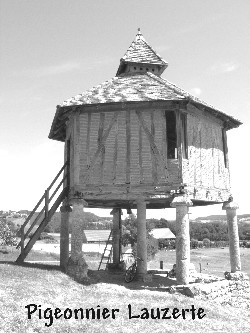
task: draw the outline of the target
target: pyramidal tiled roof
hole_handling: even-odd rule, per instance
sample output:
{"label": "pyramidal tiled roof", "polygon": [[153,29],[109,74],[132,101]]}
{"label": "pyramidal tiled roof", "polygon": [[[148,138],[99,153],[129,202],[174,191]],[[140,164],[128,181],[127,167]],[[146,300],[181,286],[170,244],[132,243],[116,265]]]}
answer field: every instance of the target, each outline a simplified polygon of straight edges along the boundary
{"label": "pyramidal tiled roof", "polygon": [[140,63],[153,64],[157,64],[166,66],[168,65],[166,61],[159,55],[155,52],[155,51],[146,41],[138,28],[138,32],[134,40],[128,49],[125,54],[121,59],[121,61],[127,62]]}
{"label": "pyramidal tiled roof", "polygon": [[[60,134],[64,124],[65,115],[73,106],[95,105],[109,103],[143,102],[148,101],[179,101],[181,100],[198,104],[209,108],[210,112],[224,120],[230,121],[230,128],[237,127],[242,123],[194,96],[152,72],[148,71],[143,72],[127,72],[125,76],[123,71],[113,78],[98,85],[80,94],[65,101],[57,107],[57,111],[53,121],[49,137],[58,140],[64,140],[64,134]],[[147,43],[140,32],[139,32],[126,53],[121,60],[119,68],[122,68],[122,64],[131,62],[142,63],[148,63],[152,70],[154,66],[160,66],[161,70],[167,67],[167,63],[159,56],[155,52]]]}
{"label": "pyramidal tiled roof", "polygon": [[61,106],[69,106],[91,104],[119,102],[127,102],[132,101],[137,102],[141,101],[164,100],[180,100],[188,97],[180,90],[174,89],[172,85],[165,80],[151,73],[148,72],[143,74],[136,74],[128,76],[117,76],[95,87],[65,101]]}
{"label": "pyramidal tiled roof", "polygon": [[137,102],[144,101],[185,100],[189,100],[208,107],[220,112],[218,109],[187,92],[167,80],[153,74],[153,73],[148,72],[143,74],[136,73],[136,74],[128,76],[117,76],[98,85],[82,93],[63,102],[60,106],[73,106],[95,104],[121,102],[131,102],[129,101]]}

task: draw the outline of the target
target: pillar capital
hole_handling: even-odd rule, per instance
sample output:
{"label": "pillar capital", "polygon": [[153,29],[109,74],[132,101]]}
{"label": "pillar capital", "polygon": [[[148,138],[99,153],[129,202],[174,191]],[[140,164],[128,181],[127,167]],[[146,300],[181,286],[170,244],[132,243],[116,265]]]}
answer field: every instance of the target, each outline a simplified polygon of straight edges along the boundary
{"label": "pillar capital", "polygon": [[113,208],[111,212],[110,211],[110,215],[115,215],[115,214],[120,212],[121,215],[123,215],[122,210],[119,208]]}
{"label": "pillar capital", "polygon": [[139,203],[140,204],[141,203],[145,203],[146,205],[150,203],[149,201],[144,198],[139,198],[135,200],[134,203],[135,204],[137,205]]}
{"label": "pillar capital", "polygon": [[170,206],[176,208],[174,207],[181,206],[186,206],[188,207],[193,205],[192,201],[190,199],[187,195],[179,195],[175,196],[173,200],[170,204]]}
{"label": "pillar capital", "polygon": [[84,193],[74,188],[71,188],[69,192],[69,197],[67,201],[67,204],[72,205],[83,205],[85,207],[89,206],[88,205],[88,204],[84,199]]}
{"label": "pillar capital", "polygon": [[224,202],[222,208],[222,210],[237,210],[239,207],[237,203],[233,201],[226,201],[228,202]]}
{"label": "pillar capital", "polygon": [[71,198],[70,201],[70,205],[82,205],[83,207],[87,207],[88,205],[88,204],[84,199],[76,198]]}
{"label": "pillar capital", "polygon": [[60,207],[60,211],[63,213],[70,212],[72,212],[72,207],[71,209],[70,205],[64,205]]}

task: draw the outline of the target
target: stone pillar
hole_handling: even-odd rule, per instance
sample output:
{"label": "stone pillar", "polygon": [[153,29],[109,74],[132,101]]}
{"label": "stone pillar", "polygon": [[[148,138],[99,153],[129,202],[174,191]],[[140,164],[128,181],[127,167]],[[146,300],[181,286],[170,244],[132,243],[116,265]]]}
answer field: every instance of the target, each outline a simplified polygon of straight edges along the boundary
{"label": "stone pillar", "polygon": [[83,211],[84,205],[88,205],[85,201],[81,199],[72,199],[72,221],[71,228],[72,226],[71,237],[71,255],[68,262],[67,269],[67,273],[72,276],[78,281],[82,281],[87,278],[87,269],[88,267],[85,260],[82,252],[83,236],[84,236],[83,231]]}
{"label": "stone pillar", "polygon": [[232,198],[231,200],[232,201],[224,202],[222,210],[226,210],[228,227],[229,243],[230,260],[231,268],[231,272],[234,273],[241,270],[240,250],[239,245],[239,237],[238,232],[237,215],[236,210],[239,208],[237,203],[233,202]]}
{"label": "stone pillar", "polygon": [[181,195],[175,197],[172,202],[171,206],[176,208],[176,278],[177,284],[181,285],[183,284],[185,285],[189,283],[189,277],[190,255],[190,245],[189,222],[189,216],[188,214],[189,208],[192,204],[191,200],[185,195]]}
{"label": "stone pillar", "polygon": [[113,263],[118,265],[120,262],[120,246],[121,230],[120,226],[121,210],[120,208],[114,208],[111,212],[110,214],[113,215],[113,231],[112,236],[113,254]]}
{"label": "stone pillar", "polygon": [[140,277],[144,277],[147,273],[147,246],[146,225],[146,202],[143,200],[139,200],[135,203],[137,203],[137,256],[143,260],[144,261],[138,260],[137,263],[137,276]]}
{"label": "stone pillar", "polygon": [[66,270],[67,264],[69,257],[69,224],[70,212],[72,212],[72,208],[68,205],[64,205],[60,207],[61,214],[61,218],[60,237],[60,265],[61,269]]}

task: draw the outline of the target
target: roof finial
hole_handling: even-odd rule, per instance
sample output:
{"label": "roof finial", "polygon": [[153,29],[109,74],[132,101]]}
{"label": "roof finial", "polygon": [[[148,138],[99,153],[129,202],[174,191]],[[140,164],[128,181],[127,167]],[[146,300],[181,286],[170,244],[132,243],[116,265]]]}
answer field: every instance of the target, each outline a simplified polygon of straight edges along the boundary
{"label": "roof finial", "polygon": [[141,32],[139,27],[138,30],[138,35],[141,35]]}

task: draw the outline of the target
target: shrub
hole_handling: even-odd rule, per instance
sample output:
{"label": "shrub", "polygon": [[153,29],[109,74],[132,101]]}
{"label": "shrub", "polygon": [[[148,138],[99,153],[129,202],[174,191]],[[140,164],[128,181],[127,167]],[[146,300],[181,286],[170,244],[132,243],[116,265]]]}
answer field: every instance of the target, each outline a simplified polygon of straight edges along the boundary
{"label": "shrub", "polygon": [[199,241],[196,239],[191,239],[190,243],[190,247],[193,249],[198,248],[199,244]]}
{"label": "shrub", "polygon": [[205,247],[209,247],[210,245],[210,240],[208,238],[204,238],[202,242],[203,242],[203,246]]}
{"label": "shrub", "polygon": [[12,246],[16,246],[17,245],[17,241],[15,235],[15,234],[11,229],[7,222],[5,221],[0,221],[0,245]]}

